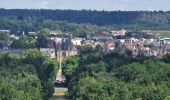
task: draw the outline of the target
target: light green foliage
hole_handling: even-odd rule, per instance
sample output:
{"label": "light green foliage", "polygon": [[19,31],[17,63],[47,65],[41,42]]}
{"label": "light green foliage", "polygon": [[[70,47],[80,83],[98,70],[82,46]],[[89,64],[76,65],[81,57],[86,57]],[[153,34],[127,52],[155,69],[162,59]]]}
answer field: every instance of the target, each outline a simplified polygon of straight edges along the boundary
{"label": "light green foliage", "polygon": [[167,96],[167,98],[166,96],[164,100],[170,100],[170,96]]}
{"label": "light green foliage", "polygon": [[164,56],[162,60],[165,62],[170,64],[170,54],[168,54]]}
{"label": "light green foliage", "polygon": [[159,32],[154,32],[153,34],[161,37],[162,38],[170,38],[170,32],[166,31],[168,32],[161,32],[157,31]]}
{"label": "light green foliage", "polygon": [[44,35],[45,36],[49,35],[50,31],[48,28],[44,28],[40,30],[39,33],[40,35]]}

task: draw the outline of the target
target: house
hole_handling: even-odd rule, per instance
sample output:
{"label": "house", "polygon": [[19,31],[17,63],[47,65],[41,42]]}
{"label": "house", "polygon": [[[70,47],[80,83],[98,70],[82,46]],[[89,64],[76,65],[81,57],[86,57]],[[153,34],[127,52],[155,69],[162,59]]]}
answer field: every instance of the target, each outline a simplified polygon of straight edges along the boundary
{"label": "house", "polygon": [[95,40],[113,40],[113,38],[111,34],[107,33],[102,33],[100,34],[96,34],[91,36],[90,39]]}
{"label": "house", "polygon": [[34,32],[28,32],[28,35],[33,36],[35,36],[39,34],[35,32]]}
{"label": "house", "polygon": [[160,42],[163,44],[170,44],[170,38],[162,38],[164,39],[160,39]]}
{"label": "house", "polygon": [[109,41],[105,43],[104,46],[105,47],[109,50],[111,51],[115,50],[115,42],[113,41]]}
{"label": "house", "polygon": [[121,30],[117,31],[111,31],[111,34],[114,36],[124,36],[125,35],[127,31],[125,30]]}
{"label": "house", "polygon": [[127,43],[131,44],[134,43],[141,41],[135,38],[127,38],[129,39],[125,39],[124,42]]}
{"label": "house", "polygon": [[0,33],[10,33],[10,30],[0,30]]}
{"label": "house", "polygon": [[73,38],[75,39],[71,39],[71,41],[75,46],[79,46],[82,45],[82,40],[85,40],[81,38]]}
{"label": "house", "polygon": [[51,40],[55,41],[56,45],[57,44],[61,42],[63,38],[55,37],[51,37]]}
{"label": "house", "polygon": [[166,54],[170,54],[170,44],[167,44],[164,49],[164,52],[162,53]]}
{"label": "house", "polygon": [[63,34],[61,31],[50,31],[50,35],[52,35]]}
{"label": "house", "polygon": [[57,44],[57,49],[56,47],[57,51],[57,56],[60,61],[63,57],[66,57],[73,56],[78,54],[78,50],[77,49],[72,41],[72,39],[70,38],[64,38],[59,42]]}
{"label": "house", "polygon": [[93,40],[82,40],[81,43],[83,46],[90,45],[94,45],[95,43],[95,41]]}

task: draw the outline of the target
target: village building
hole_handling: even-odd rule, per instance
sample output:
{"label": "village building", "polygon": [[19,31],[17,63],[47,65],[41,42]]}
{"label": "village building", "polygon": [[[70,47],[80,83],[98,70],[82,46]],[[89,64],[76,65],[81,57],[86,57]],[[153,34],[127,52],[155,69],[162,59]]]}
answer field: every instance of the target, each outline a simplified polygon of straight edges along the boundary
{"label": "village building", "polygon": [[170,44],[170,38],[162,38],[164,39],[160,39],[160,42],[163,44]]}
{"label": "village building", "polygon": [[2,29],[1,31],[0,29],[0,33],[10,33],[10,30],[6,30]]}
{"label": "village building", "polygon": [[28,32],[28,35],[33,36],[35,36],[39,34],[36,32]]}
{"label": "village building", "polygon": [[59,33],[56,31],[50,31],[50,35],[57,35]]}
{"label": "village building", "polygon": [[95,44],[95,41],[93,40],[82,40],[81,42],[82,46],[87,46],[85,45],[91,46]]}
{"label": "village building", "polygon": [[76,46],[78,46],[82,45],[82,41],[85,39],[79,38],[73,38],[72,40],[71,38],[71,42]]}
{"label": "village building", "polygon": [[122,30],[118,31],[111,31],[111,34],[114,36],[124,36],[125,35],[127,31],[125,30]]}
{"label": "village building", "polygon": [[111,34],[104,32],[105,33],[91,35],[89,38],[91,39],[89,40],[113,40],[113,38]]}

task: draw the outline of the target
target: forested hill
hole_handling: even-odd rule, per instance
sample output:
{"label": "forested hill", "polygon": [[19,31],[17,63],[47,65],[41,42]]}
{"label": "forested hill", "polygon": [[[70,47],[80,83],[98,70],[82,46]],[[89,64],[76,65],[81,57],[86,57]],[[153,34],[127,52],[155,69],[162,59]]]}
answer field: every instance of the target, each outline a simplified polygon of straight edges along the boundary
{"label": "forested hill", "polygon": [[39,10],[31,9],[30,10],[26,9],[0,9],[0,16],[10,16],[15,17],[22,20],[27,18],[30,17],[34,17],[40,19],[48,19],[65,21],[79,23],[87,23],[99,25],[105,25],[124,24],[140,24],[155,25],[160,24],[158,25],[170,24],[170,12],[156,11],[151,12],[149,11],[114,11],[110,12],[106,11],[99,11],[83,10],[79,11],[73,10],[51,10],[43,9]]}

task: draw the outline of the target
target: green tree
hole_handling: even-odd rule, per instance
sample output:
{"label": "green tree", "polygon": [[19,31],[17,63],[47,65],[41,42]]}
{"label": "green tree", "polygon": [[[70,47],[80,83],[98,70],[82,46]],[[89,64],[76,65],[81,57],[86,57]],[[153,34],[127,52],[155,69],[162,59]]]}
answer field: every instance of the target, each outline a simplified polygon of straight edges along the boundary
{"label": "green tree", "polygon": [[11,45],[11,48],[20,49],[26,49],[35,48],[36,46],[36,41],[33,37],[29,37],[24,35],[23,36],[19,36],[21,37],[17,40],[14,40]]}

